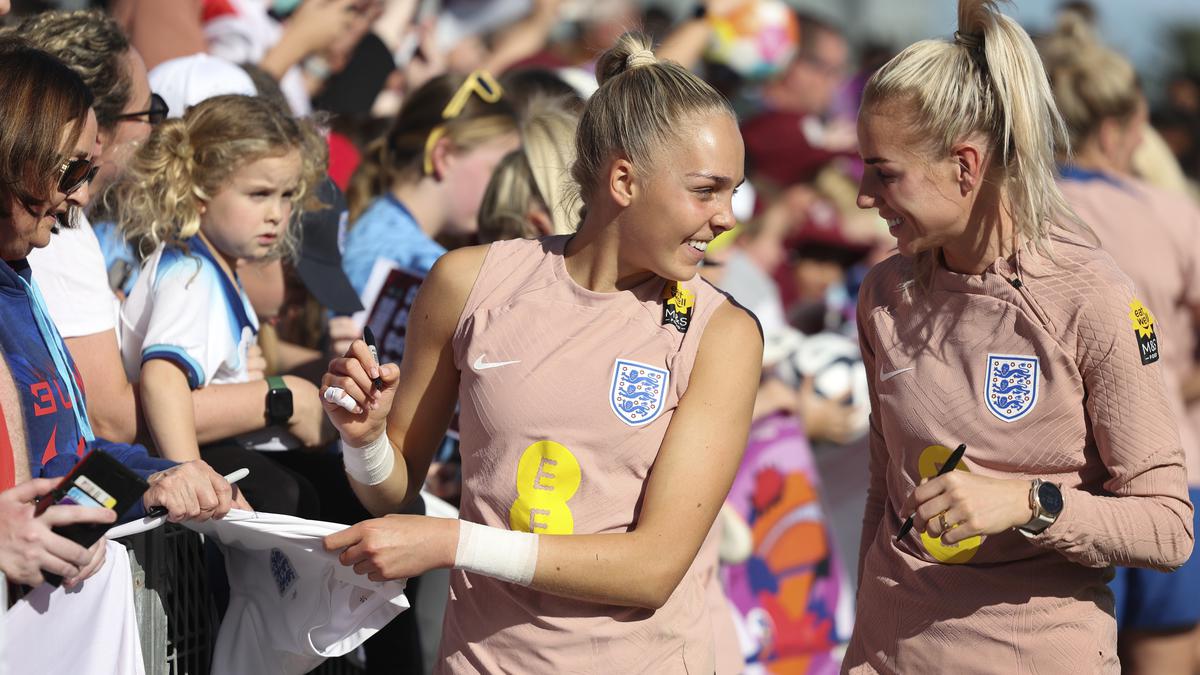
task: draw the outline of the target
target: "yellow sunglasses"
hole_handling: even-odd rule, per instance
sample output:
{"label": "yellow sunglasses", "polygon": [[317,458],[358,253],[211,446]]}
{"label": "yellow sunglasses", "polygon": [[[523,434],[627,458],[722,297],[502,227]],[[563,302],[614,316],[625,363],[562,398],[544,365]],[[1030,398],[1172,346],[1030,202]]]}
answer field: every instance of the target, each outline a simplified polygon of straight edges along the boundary
{"label": "yellow sunglasses", "polygon": [[[449,120],[457,117],[461,114],[472,94],[478,95],[481,100],[490,104],[499,101],[503,95],[503,89],[497,80],[486,70],[476,70],[469,75],[451,98],[442,111],[442,120]],[[433,175],[432,151],[435,145],[445,134],[445,125],[439,125],[430,132],[425,145],[424,158],[424,175]]]}

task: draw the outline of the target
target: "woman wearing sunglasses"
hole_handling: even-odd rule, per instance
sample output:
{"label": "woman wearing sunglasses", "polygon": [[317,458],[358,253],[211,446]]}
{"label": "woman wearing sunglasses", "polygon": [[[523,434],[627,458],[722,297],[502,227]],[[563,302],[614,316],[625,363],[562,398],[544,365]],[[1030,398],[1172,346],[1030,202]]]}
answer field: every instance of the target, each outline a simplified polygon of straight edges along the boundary
{"label": "woman wearing sunglasses", "polygon": [[[37,445],[37,411],[21,393],[27,388],[21,376],[32,364],[47,365],[36,357],[47,351],[42,332],[21,329],[34,301],[26,255],[35,247],[46,247],[56,226],[68,217],[69,208],[87,197],[87,182],[95,174],[90,159],[96,139],[96,120],[91,108],[91,93],[81,81],[49,56],[0,39],[0,127],[0,260],[0,356],[0,400],[5,405],[0,415],[0,464],[7,466],[0,496],[0,571],[18,583],[41,584],[43,570],[63,576],[70,588],[95,572],[104,561],[105,545],[103,539],[87,551],[50,532],[52,525],[111,522],[113,516],[100,509],[75,510],[74,515],[58,506],[53,520],[32,517],[32,501],[48,493],[58,481],[28,480],[13,487],[13,478],[44,478],[65,473],[47,473],[41,463],[41,445]],[[10,446],[10,428],[24,431]],[[7,12],[7,5],[0,3],[0,14]],[[69,411],[64,423],[74,423]],[[64,429],[63,440],[72,436]]]}
{"label": "woman wearing sunglasses", "polygon": [[[0,572],[11,582],[35,586],[43,581],[43,569],[63,577],[68,588],[73,587],[98,570],[104,559],[105,547],[102,540],[88,551],[51,531],[50,527],[81,523],[97,523],[112,522],[116,516],[108,509],[52,506],[40,517],[34,517],[32,501],[49,493],[59,481],[43,479],[26,479],[30,474],[28,461],[17,453],[23,452],[22,403],[5,358],[0,353],[0,490]],[[8,162],[11,141],[17,138],[12,132],[28,123],[27,119],[6,116],[0,120],[0,241],[9,242],[13,206],[14,196],[7,186],[18,182],[9,172],[20,169],[20,162]],[[29,144],[34,156],[40,148],[50,157],[60,153],[61,139],[51,123]],[[9,11],[9,0],[0,0],[0,17]],[[0,64],[5,62],[5,56],[0,54]],[[7,73],[0,73],[1,83]],[[21,142],[28,143],[30,139],[23,137]],[[15,123],[11,128],[4,122]],[[12,251],[21,250],[14,245]],[[0,42],[0,52],[5,48]]]}
{"label": "woman wearing sunglasses", "polygon": [[116,326],[121,303],[113,292],[99,236],[115,227],[99,197],[122,176],[131,156],[166,114],[166,105],[152,92],[143,61],[112,17],[96,10],[68,12],[56,11],[30,15],[16,27],[16,32],[33,47],[47,52],[78,74],[93,93],[100,151],[95,163],[100,167],[90,188],[91,199],[69,228],[60,230],[49,247],[33,251],[28,259],[49,311],[73,356],[92,404],[88,413],[98,435],[124,443],[147,437],[139,426],[135,388],[123,377]]}
{"label": "woman wearing sunglasses", "polygon": [[333,360],[323,382],[327,411],[341,435],[347,472],[360,499],[375,515],[394,513],[416,496],[457,399],[461,404],[463,494],[460,520],[398,515],[367,521],[326,538],[325,546],[356,571],[373,579],[406,578],[438,567],[454,567],[437,672],[713,673],[714,631],[695,557],[727,493],[745,446],[761,366],[762,340],[754,318],[696,275],[709,241],[733,226],[732,195],[743,176],[744,152],[734,113],[720,93],[679,65],[656,58],[646,38],[630,34],[599,59],[600,87],[588,102],[578,127],[572,176],[580,187],[583,216],[575,234],[535,240],[512,240],[450,252],[436,264],[414,302],[402,365],[378,365],[360,340],[345,358]]}
{"label": "woman wearing sunglasses", "polygon": [[[32,250],[49,245],[52,232],[89,198],[89,182],[95,175],[94,155],[97,143],[97,124],[90,90],[74,72],[48,54],[18,43],[0,41],[0,134],[0,260],[0,349],[20,393],[30,471],[34,477],[55,477],[67,474],[90,449],[103,449],[147,479],[151,485],[142,506],[167,506],[171,519],[222,517],[232,505],[231,486],[202,462],[182,464],[150,457],[142,446],[115,443],[96,437],[89,420],[86,401],[76,375],[77,368],[49,313],[26,260]],[[125,515],[134,518],[143,511],[139,508]]]}

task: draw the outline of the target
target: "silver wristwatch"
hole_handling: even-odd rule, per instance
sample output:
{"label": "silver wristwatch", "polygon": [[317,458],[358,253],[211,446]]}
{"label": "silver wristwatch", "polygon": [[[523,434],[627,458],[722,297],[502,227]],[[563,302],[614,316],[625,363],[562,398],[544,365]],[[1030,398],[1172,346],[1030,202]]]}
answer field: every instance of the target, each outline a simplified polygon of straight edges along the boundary
{"label": "silver wristwatch", "polygon": [[1033,512],[1033,517],[1027,522],[1017,528],[1023,535],[1032,536],[1039,534],[1055,522],[1064,505],[1062,494],[1058,485],[1038,479],[1033,479],[1029,495],[1029,505]]}

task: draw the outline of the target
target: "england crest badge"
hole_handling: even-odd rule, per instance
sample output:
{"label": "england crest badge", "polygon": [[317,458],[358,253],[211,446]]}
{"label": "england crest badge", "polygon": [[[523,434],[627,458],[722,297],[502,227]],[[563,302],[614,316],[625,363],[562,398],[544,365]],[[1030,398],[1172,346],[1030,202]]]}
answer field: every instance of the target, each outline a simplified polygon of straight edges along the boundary
{"label": "england crest badge", "polygon": [[1039,362],[1037,357],[1031,356],[988,354],[985,384],[985,399],[989,411],[999,419],[1005,422],[1012,422],[1025,416],[1033,409],[1037,402],[1039,385]]}
{"label": "england crest badge", "polygon": [[281,597],[285,596],[288,591],[293,588],[298,579],[298,575],[293,565],[287,555],[277,548],[272,548],[270,552],[270,569]]}
{"label": "england crest badge", "polygon": [[633,361],[617,359],[614,366],[610,391],[610,405],[617,417],[630,426],[641,426],[650,422],[656,418],[662,407],[670,376],[669,371]]}

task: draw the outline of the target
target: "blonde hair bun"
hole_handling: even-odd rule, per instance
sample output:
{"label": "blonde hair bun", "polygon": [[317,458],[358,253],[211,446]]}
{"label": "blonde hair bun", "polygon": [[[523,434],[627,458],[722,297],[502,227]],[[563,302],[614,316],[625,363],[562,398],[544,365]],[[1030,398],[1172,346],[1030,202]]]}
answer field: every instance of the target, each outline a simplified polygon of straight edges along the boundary
{"label": "blonde hair bun", "polygon": [[1136,71],[1127,59],[1101,42],[1087,18],[1075,11],[1067,11],[1061,15],[1057,29],[1042,40],[1041,53],[1057,105],[1067,124],[1072,145],[1082,146],[1095,134],[1105,119],[1129,120],[1138,110],[1143,100],[1140,80]]}
{"label": "blonde hair bun", "polygon": [[596,77],[600,85],[627,71],[659,63],[659,59],[654,54],[650,38],[643,34],[635,32],[629,32],[621,36],[613,47],[601,55],[596,65]]}

